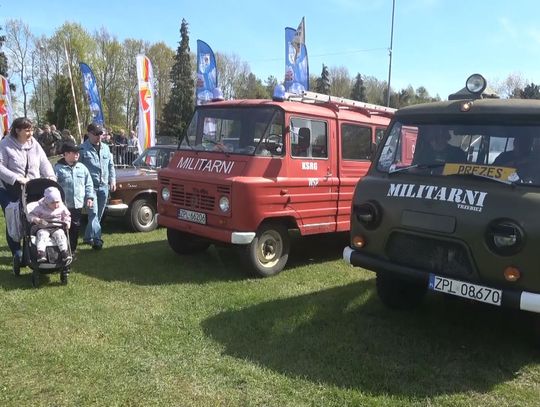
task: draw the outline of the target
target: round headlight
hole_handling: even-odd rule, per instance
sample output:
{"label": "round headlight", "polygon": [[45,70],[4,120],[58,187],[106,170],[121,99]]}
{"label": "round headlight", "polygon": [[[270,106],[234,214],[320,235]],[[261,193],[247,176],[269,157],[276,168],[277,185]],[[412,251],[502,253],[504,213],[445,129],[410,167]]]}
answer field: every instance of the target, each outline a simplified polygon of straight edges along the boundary
{"label": "round headlight", "polygon": [[371,230],[375,229],[379,226],[382,216],[382,210],[380,206],[377,202],[373,201],[368,201],[361,204],[353,206],[353,212],[358,222],[362,224],[366,229]]}
{"label": "round headlight", "polygon": [[164,201],[168,201],[170,198],[170,192],[168,188],[166,187],[164,187],[161,192],[161,196]]}
{"label": "round headlight", "polygon": [[501,219],[491,222],[487,229],[486,238],[488,246],[494,252],[500,255],[507,256],[513,255],[521,251],[524,245],[525,235],[521,227],[516,222],[505,219]]}
{"label": "round headlight", "polygon": [[219,206],[221,211],[224,212],[228,212],[230,208],[230,202],[228,197],[224,196],[222,196],[219,201]]}
{"label": "round headlight", "polygon": [[473,74],[467,79],[466,83],[466,87],[468,91],[474,94],[480,94],[486,89],[487,83],[485,79],[482,75],[478,74]]}

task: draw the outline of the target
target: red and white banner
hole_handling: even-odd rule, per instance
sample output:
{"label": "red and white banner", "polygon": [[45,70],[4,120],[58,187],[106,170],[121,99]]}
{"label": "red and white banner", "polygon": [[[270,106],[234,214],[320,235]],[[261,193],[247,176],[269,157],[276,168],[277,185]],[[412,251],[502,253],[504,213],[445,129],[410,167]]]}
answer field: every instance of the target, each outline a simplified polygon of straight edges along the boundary
{"label": "red and white banner", "polygon": [[13,114],[11,100],[9,84],[8,80],[4,76],[0,75],[0,138],[7,134],[9,130],[11,124],[13,120]]}
{"label": "red and white banner", "polygon": [[136,57],[137,67],[139,107],[138,135],[139,143],[139,153],[152,146],[155,145],[155,108],[153,84],[153,79],[152,66],[150,61],[145,55],[139,55]]}

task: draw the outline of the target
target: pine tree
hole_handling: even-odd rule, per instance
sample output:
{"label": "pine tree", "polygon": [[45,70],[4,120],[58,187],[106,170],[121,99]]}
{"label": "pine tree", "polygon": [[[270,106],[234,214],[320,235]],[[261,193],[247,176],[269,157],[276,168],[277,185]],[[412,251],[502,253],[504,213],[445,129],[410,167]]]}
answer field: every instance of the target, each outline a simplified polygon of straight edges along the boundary
{"label": "pine tree", "polygon": [[330,81],[328,68],[324,63],[323,65],[321,75],[317,80],[316,83],[316,92],[328,95],[330,90]]}
{"label": "pine tree", "polygon": [[528,85],[520,92],[520,94],[522,99],[540,99],[540,86],[533,83],[532,83]]}
{"label": "pine tree", "polygon": [[360,74],[361,73],[358,73],[355,79],[355,80],[351,93],[351,99],[364,102],[367,102],[366,91],[366,87],[364,86],[364,82]]}
{"label": "pine tree", "polygon": [[57,77],[57,87],[53,104],[53,110],[48,110],[46,114],[46,118],[49,123],[55,123],[58,129],[71,129],[72,131],[77,128],[76,116],[73,103],[70,84],[68,77],[61,75]]}
{"label": "pine tree", "polygon": [[170,74],[172,86],[170,99],[164,107],[163,118],[163,134],[172,137],[179,138],[186,127],[194,111],[194,82],[192,72],[193,72],[190,57],[188,23],[183,18],[180,30],[181,38],[175,57],[175,61]]}

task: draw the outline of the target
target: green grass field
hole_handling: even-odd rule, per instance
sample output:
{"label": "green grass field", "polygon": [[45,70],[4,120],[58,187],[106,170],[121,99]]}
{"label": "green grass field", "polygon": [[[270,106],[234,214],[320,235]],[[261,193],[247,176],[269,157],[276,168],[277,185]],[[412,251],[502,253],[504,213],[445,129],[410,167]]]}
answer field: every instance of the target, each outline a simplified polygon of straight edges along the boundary
{"label": "green grass field", "polygon": [[433,295],[428,296],[425,305],[415,311],[397,312],[384,308],[375,295],[374,274],[347,266],[340,258],[346,236],[294,239],[290,267],[278,276],[264,280],[245,276],[231,250],[220,248],[192,257],[178,257],[168,248],[163,229],[147,234],[129,234],[118,221],[106,223],[105,247],[100,253],[82,245],[68,285],[60,286],[58,275],[52,275],[33,290],[28,269],[18,278],[10,273],[10,259],[3,235],[0,254],[0,406],[436,406],[538,406],[540,402],[540,352],[532,346],[528,315]]}

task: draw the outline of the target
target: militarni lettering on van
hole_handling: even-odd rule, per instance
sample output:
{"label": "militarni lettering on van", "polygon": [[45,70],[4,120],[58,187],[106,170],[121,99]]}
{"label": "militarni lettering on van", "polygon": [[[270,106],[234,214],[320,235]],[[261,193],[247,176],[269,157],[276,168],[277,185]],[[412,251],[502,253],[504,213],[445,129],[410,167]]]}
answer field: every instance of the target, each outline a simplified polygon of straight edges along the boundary
{"label": "militarni lettering on van", "polygon": [[462,209],[471,211],[482,212],[485,199],[489,193],[466,189],[441,187],[432,185],[400,184],[391,183],[386,196],[393,197],[435,200],[457,203],[457,209]]}
{"label": "militarni lettering on van", "polygon": [[202,158],[184,157],[180,157],[177,168],[185,169],[195,171],[212,172],[217,173],[230,174],[234,165],[234,161],[216,160]]}

